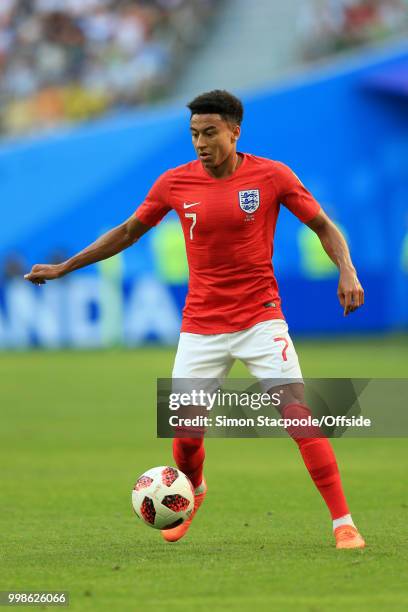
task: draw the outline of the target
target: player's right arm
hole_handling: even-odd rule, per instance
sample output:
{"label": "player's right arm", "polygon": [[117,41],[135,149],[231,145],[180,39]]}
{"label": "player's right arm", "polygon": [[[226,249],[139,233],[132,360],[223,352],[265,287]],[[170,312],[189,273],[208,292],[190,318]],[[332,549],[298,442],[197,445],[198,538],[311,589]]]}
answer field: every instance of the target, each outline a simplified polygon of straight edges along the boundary
{"label": "player's right arm", "polygon": [[151,228],[143,223],[134,215],[133,215],[123,223],[104,234],[90,245],[69,259],[59,264],[37,264],[33,266],[31,272],[23,277],[35,284],[43,284],[48,280],[52,280],[60,278],[73,271],[113,256],[124,250],[132,245]]}
{"label": "player's right arm", "polygon": [[146,198],[133,215],[120,225],[107,232],[86,248],[66,261],[56,265],[44,264],[35,264],[30,273],[25,275],[25,279],[35,284],[43,284],[48,280],[57,279],[73,271],[113,256],[131,246],[153,226],[157,224],[171,209],[169,203],[169,170],[159,177],[150,190]]}

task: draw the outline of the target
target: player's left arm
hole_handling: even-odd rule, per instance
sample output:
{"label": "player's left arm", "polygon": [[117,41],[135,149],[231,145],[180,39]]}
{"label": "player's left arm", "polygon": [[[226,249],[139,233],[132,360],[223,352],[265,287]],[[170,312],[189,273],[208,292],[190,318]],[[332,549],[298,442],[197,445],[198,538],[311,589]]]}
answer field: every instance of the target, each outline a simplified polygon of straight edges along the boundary
{"label": "player's left arm", "polygon": [[357,276],[356,270],[353,264],[348,246],[346,240],[341,232],[324,211],[321,208],[318,213],[311,221],[307,222],[308,227],[312,229],[318,236],[325,251],[338,268],[340,274],[337,294],[341,305],[344,309],[344,316],[346,316],[364,304],[364,290]]}

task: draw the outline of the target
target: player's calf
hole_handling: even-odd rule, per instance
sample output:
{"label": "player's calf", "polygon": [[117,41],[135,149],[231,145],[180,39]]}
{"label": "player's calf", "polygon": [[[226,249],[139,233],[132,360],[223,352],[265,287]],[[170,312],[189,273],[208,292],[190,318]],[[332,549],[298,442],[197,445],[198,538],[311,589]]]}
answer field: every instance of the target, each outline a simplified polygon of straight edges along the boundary
{"label": "player's calf", "polygon": [[310,424],[311,411],[305,404],[295,403],[283,407],[282,416],[289,421],[286,429],[298,446],[304,462],[315,485],[325,502],[331,515],[337,548],[361,548],[365,546],[364,540],[358,532],[354,524],[348,508],[335,455],[332,446],[319,427]]}

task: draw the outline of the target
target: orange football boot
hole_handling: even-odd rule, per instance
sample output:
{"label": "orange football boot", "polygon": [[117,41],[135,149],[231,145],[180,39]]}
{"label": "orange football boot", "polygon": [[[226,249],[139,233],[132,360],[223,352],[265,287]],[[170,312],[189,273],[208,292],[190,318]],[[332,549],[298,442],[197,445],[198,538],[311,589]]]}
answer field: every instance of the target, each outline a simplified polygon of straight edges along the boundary
{"label": "orange football boot", "polygon": [[193,511],[188,519],[187,519],[181,524],[173,528],[165,530],[161,530],[161,533],[164,539],[169,542],[176,542],[184,536],[188,530],[195,515],[202,504],[204,500],[207,493],[207,485],[205,479],[203,478],[201,485],[194,490],[199,492],[195,493],[194,502],[194,507]]}
{"label": "orange football boot", "polygon": [[336,541],[336,549],[360,549],[365,547],[365,541],[354,526],[350,525],[341,525],[335,529],[334,534]]}

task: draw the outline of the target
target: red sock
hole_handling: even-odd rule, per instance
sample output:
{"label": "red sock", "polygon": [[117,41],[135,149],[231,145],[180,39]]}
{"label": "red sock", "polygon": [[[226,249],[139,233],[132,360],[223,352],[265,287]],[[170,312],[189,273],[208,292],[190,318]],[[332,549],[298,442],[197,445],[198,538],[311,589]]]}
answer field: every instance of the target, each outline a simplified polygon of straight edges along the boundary
{"label": "red sock", "polygon": [[176,463],[180,470],[186,474],[193,484],[194,488],[198,487],[202,483],[203,465],[205,457],[204,440],[203,438],[173,438],[173,455]]}
{"label": "red sock", "polygon": [[304,438],[297,442],[305,464],[315,484],[326,503],[333,520],[341,517],[349,513],[349,511],[343,490],[339,471],[334,452],[328,438],[314,438],[310,439]]}
{"label": "red sock", "polygon": [[[333,520],[341,517],[349,513],[349,511],[343,490],[339,471],[335,455],[331,445],[328,439],[324,437],[316,437],[321,433],[318,428],[313,428],[314,431],[308,430],[309,435],[315,435],[315,437],[301,437],[299,428],[295,431],[289,427],[288,432],[298,445],[305,464],[309,472],[311,477],[324,500],[329,510]],[[301,404],[292,404],[284,408],[283,415],[286,418],[305,418],[311,414],[310,410],[305,406]]]}

